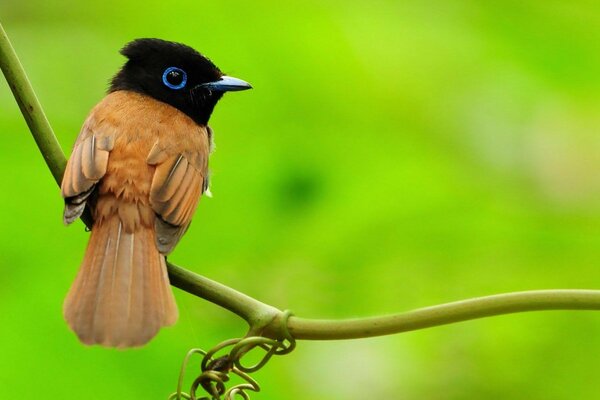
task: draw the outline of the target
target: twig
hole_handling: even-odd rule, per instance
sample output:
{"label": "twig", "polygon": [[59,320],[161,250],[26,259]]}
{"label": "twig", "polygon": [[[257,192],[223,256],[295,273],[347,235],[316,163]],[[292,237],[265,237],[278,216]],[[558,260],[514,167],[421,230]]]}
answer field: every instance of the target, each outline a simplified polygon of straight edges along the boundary
{"label": "twig", "polygon": [[264,327],[270,324],[270,323],[283,312],[276,308],[261,302],[249,296],[224,285],[214,281],[171,263],[167,261],[170,281],[172,285],[189,293],[205,299],[230,311],[238,315],[248,322],[251,327],[255,328]]}
{"label": "twig", "polygon": [[317,320],[291,317],[288,324],[288,328],[293,337],[297,339],[326,340],[362,338],[392,334],[454,323],[481,318],[499,315],[532,311],[555,310],[600,310],[600,290],[562,289],[554,290],[544,290],[515,292],[476,298],[433,306],[393,315],[349,320]]}
{"label": "twig", "polygon": [[[600,290],[551,290],[518,292],[477,298],[425,308],[394,315],[350,320],[318,320],[293,317],[289,318],[287,326],[294,339],[345,339],[377,336],[425,328],[496,315],[529,311],[550,310],[600,310]],[[250,324],[250,333],[279,338],[284,338],[281,324],[286,314],[276,308],[261,302],[226,286],[208,279],[178,266],[168,263],[169,275],[173,285],[192,294],[212,302],[244,318]],[[32,134],[44,158],[56,181],[60,183],[66,159],[4,30],[0,23],[0,66],[8,82]]]}
{"label": "twig", "polygon": [[31,132],[54,178],[59,185],[61,181],[66,162],[65,156],[36,96],[21,64],[1,24],[0,25],[0,66]]}

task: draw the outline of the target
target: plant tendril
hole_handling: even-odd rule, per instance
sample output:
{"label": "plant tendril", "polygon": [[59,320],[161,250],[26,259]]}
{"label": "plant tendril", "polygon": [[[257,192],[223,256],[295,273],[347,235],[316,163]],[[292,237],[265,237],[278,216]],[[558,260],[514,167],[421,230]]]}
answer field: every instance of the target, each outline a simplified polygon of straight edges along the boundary
{"label": "plant tendril", "polygon": [[[261,387],[249,374],[257,371],[266,365],[273,355],[284,355],[289,353],[295,348],[296,344],[287,327],[288,318],[292,315],[290,311],[285,311],[281,320],[281,338],[276,339],[260,336],[251,336],[226,340],[218,344],[208,351],[197,349],[191,349],[186,355],[182,364],[178,381],[177,390],[169,396],[167,400],[234,400],[237,396],[245,400],[250,400],[248,391],[259,392]],[[203,355],[200,365],[201,372],[193,381],[189,393],[183,392],[183,384],[184,376],[191,358],[195,354]],[[256,364],[249,366],[242,365],[242,358],[256,348],[264,349],[265,354]],[[226,384],[230,379],[231,372],[245,382],[233,386],[227,389]],[[209,396],[198,397],[197,392],[201,387]],[[216,358],[217,353],[220,353],[229,348],[229,352]]]}

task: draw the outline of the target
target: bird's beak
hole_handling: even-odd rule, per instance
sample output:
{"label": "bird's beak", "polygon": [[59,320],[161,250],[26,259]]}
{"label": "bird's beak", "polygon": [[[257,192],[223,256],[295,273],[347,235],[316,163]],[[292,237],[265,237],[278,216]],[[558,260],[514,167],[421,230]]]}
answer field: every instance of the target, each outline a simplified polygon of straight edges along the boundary
{"label": "bird's beak", "polygon": [[211,90],[224,92],[229,91],[240,91],[250,89],[253,87],[250,84],[240,79],[224,75],[218,81],[210,82],[199,85],[199,87],[207,88]]}

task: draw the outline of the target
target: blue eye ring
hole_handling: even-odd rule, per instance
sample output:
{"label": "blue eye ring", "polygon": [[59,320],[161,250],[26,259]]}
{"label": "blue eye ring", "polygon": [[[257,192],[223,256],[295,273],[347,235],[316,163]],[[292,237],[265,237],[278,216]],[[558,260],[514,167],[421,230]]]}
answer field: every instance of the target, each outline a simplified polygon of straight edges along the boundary
{"label": "blue eye ring", "polygon": [[[171,89],[176,90],[182,89],[186,85],[187,81],[187,76],[186,72],[179,68],[175,67],[168,67],[164,72],[162,76],[162,80],[165,86]],[[170,75],[173,71],[181,75],[181,82],[177,84],[170,83],[168,79]]]}

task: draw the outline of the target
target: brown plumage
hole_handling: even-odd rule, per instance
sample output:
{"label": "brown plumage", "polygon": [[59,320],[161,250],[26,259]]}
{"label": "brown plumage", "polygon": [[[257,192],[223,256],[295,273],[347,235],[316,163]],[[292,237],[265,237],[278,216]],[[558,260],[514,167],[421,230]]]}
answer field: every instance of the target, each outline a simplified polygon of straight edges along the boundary
{"label": "brown plumage", "polygon": [[[209,144],[207,128],[199,125],[177,109],[146,96],[128,91],[117,91],[110,94],[91,111],[76,142],[62,182],[62,196],[72,198],[88,191],[96,185],[97,194],[91,203],[94,223],[90,240],[78,275],[65,301],[64,312],[67,322],[84,343],[120,347],[139,346],[151,339],[160,327],[173,324],[177,319],[177,310],[168,280],[164,255],[171,251],[191,221],[207,175]],[[71,222],[68,204],[64,222]]]}
{"label": "brown plumage", "polygon": [[67,225],[79,218],[87,206],[94,221],[88,246],[78,274],[65,300],[64,315],[67,322],[83,343],[119,347],[130,347],[143,345],[156,335],[160,327],[175,323],[178,313],[167,275],[165,256],[171,252],[188,228],[201,195],[208,188],[208,161],[212,132],[207,124],[214,107],[225,92],[250,89],[249,83],[225,75],[209,60],[188,46],[156,39],[138,39],[126,45],[120,52],[129,59],[112,80],[109,93],[91,112],[84,124],[67,165],[61,187],[65,202],[64,221]]}

